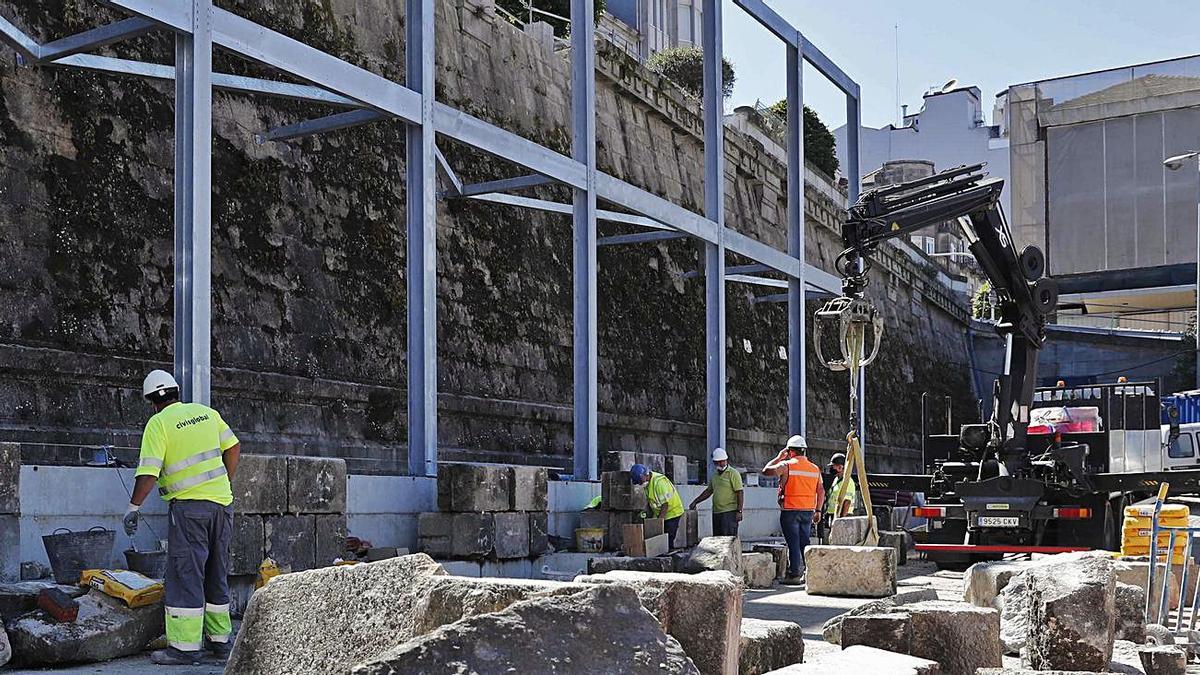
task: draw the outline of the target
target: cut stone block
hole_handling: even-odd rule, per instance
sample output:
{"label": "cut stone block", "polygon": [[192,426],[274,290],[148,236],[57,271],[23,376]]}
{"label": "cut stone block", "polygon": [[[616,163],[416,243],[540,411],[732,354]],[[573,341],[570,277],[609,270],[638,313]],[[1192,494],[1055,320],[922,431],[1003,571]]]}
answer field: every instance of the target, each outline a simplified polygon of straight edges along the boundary
{"label": "cut stone block", "polygon": [[[1148,561],[1137,561],[1125,559],[1113,560],[1113,569],[1117,582],[1140,586],[1144,591],[1147,586],[1149,565]],[[1164,576],[1168,579],[1168,609],[1177,609],[1180,603],[1179,582],[1175,574],[1175,570],[1182,570],[1177,566]],[[1160,563],[1157,568],[1154,587],[1151,596],[1154,602],[1158,602],[1161,596],[1163,573],[1163,567]]]}
{"label": "cut stone block", "polygon": [[809,546],[805,552],[807,594],[852,597],[885,597],[895,594],[897,569],[894,549],[873,547],[820,546]]}
{"label": "cut stone block", "polygon": [[1115,639],[1142,643],[1146,636],[1144,616],[1145,602],[1145,593],[1142,587],[1118,582],[1115,586],[1115,616],[1114,633]]}
{"label": "cut stone block", "polygon": [[295,572],[314,568],[316,544],[315,516],[311,515],[264,516],[264,555],[272,559],[283,568]]}
{"label": "cut stone block", "polygon": [[648,504],[643,485],[633,485],[630,481],[629,471],[620,471],[618,472],[605,472],[601,474],[602,497],[601,502],[603,509],[611,511],[642,511],[648,508]]}
{"label": "cut stone block", "polygon": [[701,540],[690,553],[684,568],[689,572],[718,571],[727,571],[739,578],[742,576],[742,554],[740,540],[736,537],[708,537]]}
{"label": "cut stone block", "polygon": [[847,617],[841,627],[841,646],[865,645],[936,661],[946,675],[973,675],[978,668],[997,667],[1003,665],[999,636],[999,613],[994,609],[977,607],[966,603],[939,601],[927,601],[895,606],[890,613]]}
{"label": "cut stone block", "polygon": [[342,513],[346,512],[347,484],[347,474],[345,460],[338,458],[289,456],[287,461],[288,481],[288,512],[293,514]]}
{"label": "cut stone block", "polygon": [[[451,535],[451,556],[457,558],[482,558],[491,554],[496,542],[496,531],[494,513],[455,513],[453,523],[453,531]],[[528,546],[528,531],[523,545]]]}
{"label": "cut stone block", "polygon": [[596,575],[618,570],[660,573],[667,573],[672,572],[672,559],[668,557],[641,557],[614,556],[591,558],[588,561],[587,571],[589,575]]}
{"label": "cut stone block", "polygon": [[644,529],[642,523],[634,523],[621,526],[621,551],[624,555],[634,557],[647,557]]}
{"label": "cut stone block", "polygon": [[365,556],[366,562],[374,562],[397,557],[401,555],[409,555],[409,549],[402,549],[395,547],[374,547],[366,550]]}
{"label": "cut stone block", "polygon": [[494,547],[494,554],[497,559],[511,559],[528,557],[530,536],[528,515],[521,512],[506,512],[493,514],[495,538]]}
{"label": "cut stone block", "polygon": [[607,530],[609,525],[609,512],[597,509],[587,509],[580,512],[579,528],[600,529]]}
{"label": "cut stone block", "polygon": [[346,558],[347,516],[343,513],[337,514],[323,514],[315,516],[316,536],[314,566],[321,567],[334,564],[335,560]]}
{"label": "cut stone block", "polygon": [[233,521],[233,530],[230,547],[229,562],[229,575],[238,575],[257,574],[265,555],[265,533],[263,517],[258,515],[245,515],[235,513]]}
{"label": "cut stone block", "polygon": [[638,463],[642,464],[648,468],[653,472],[660,473],[665,473],[665,458],[662,454],[652,453],[644,453],[638,452],[636,456]]}
{"label": "cut stone block", "polygon": [[880,531],[878,546],[893,548],[896,552],[898,565],[902,566],[907,563],[908,541],[908,534],[902,531]]}
{"label": "cut stone block", "polygon": [[810,663],[798,664],[772,671],[766,675],[828,675],[832,674],[891,675],[939,675],[943,672],[937,662],[930,660],[860,645],[822,655]]}
{"label": "cut stone block", "polygon": [[646,556],[649,557],[663,556],[670,552],[670,546],[669,535],[664,533],[653,537],[649,537],[644,540],[644,547]]}
{"label": "cut stone block", "polygon": [[1138,648],[1138,655],[1146,675],[1185,675],[1187,668],[1187,653],[1181,648],[1174,646],[1154,646],[1148,645]]}
{"label": "cut stone block", "polygon": [[10,666],[47,666],[71,663],[88,663],[104,661],[140,653],[150,641],[164,633],[164,612],[162,602],[132,609],[125,606],[122,601],[97,591],[78,597],[79,609],[75,623],[59,623],[39,609],[7,623],[7,633],[14,654]]}
{"label": "cut stone block", "polygon": [[50,577],[52,572],[49,566],[38,561],[22,561],[20,565],[20,581],[29,581],[46,579]]}
{"label": "cut stone block", "polygon": [[1110,558],[1093,556],[1067,559],[1064,563],[1035,567],[1022,574],[1029,595],[1028,633],[1025,645],[1029,665],[1040,670],[1067,669],[1104,671],[1111,661],[1115,622],[1115,577]]}
{"label": "cut stone block", "polygon": [[555,581],[520,578],[481,578],[454,576],[440,576],[433,580],[427,595],[413,612],[413,631],[417,636],[474,615],[500,611],[515,602],[534,597],[557,595],[568,595],[586,589],[585,585]]}
{"label": "cut stone block", "polygon": [[495,613],[475,615],[433,631],[394,648],[351,669],[353,675],[389,675],[393,673],[444,672],[452,664],[455,671],[484,673],[497,672],[528,673],[545,671],[548,658],[596,673],[615,672],[650,675],[662,672],[700,674],[675,638],[668,637],[653,616],[643,608],[634,590],[618,586],[599,586],[565,596],[541,597],[518,601]]}
{"label": "cut stone block", "polygon": [[918,589],[901,591],[892,596],[860,605],[846,613],[832,618],[825,622],[822,628],[822,636],[825,641],[834,645],[841,646],[841,626],[845,618],[852,616],[883,614],[891,613],[896,606],[931,600],[937,600],[938,596],[936,590],[929,588]]}
{"label": "cut stone block", "polygon": [[996,561],[992,562],[981,562],[971,565],[964,574],[964,601],[982,607],[997,607],[996,602],[997,598],[1013,576],[1022,572],[1030,567],[1029,563],[1022,561]]}
{"label": "cut stone block", "polygon": [[771,588],[775,582],[776,566],[774,558],[768,553],[751,552],[742,554],[743,577],[746,586],[750,588]]}
{"label": "cut stone block", "polygon": [[646,518],[642,520],[643,537],[647,538],[659,535],[664,533],[664,520],[660,518]]}
{"label": "cut stone block", "polygon": [[617,571],[604,574],[580,576],[575,581],[579,583],[614,583],[632,586],[638,593],[644,606],[654,614],[666,632],[677,639],[702,673],[736,673],[737,669],[742,617],[742,580],[727,572],[703,572],[698,574],[656,573]]}
{"label": "cut stone block", "polygon": [[829,537],[830,545],[839,546],[862,546],[869,532],[869,519],[865,516],[848,516],[835,519],[831,525]]}
{"label": "cut stone block", "polygon": [[280,515],[288,512],[288,457],[283,455],[267,455],[241,454],[237,470],[231,483],[233,498],[233,506],[235,514],[264,514]]}
{"label": "cut stone block", "polygon": [[15,582],[20,581],[21,573],[20,547],[21,531],[21,516],[11,514],[1,514],[0,519],[0,582]]}
{"label": "cut stone block", "polygon": [[439,466],[437,480],[438,508],[444,512],[471,512],[475,513],[504,511],[509,510],[512,499],[512,467],[471,464],[444,464]]}
{"label": "cut stone block", "polygon": [[543,467],[513,466],[511,470],[511,493],[510,508],[515,511],[531,511],[544,512],[548,510],[548,471]]}
{"label": "cut stone block", "polygon": [[663,473],[676,485],[688,485],[688,462],[686,457],[682,455],[665,455],[665,464]]}
{"label": "cut stone block", "polygon": [[19,488],[20,476],[20,445],[16,443],[0,443],[0,514],[16,515],[20,513],[20,492]]}
{"label": "cut stone block", "polygon": [[432,556],[443,557],[450,556],[452,551],[451,540],[451,535],[453,531],[454,513],[427,512],[418,514],[418,546],[419,550]]}
{"label": "cut stone block", "polygon": [[804,640],[803,629],[800,625],[786,621],[772,621],[747,618],[742,618],[738,675],[757,675],[802,662],[804,655]]}
{"label": "cut stone block", "polygon": [[544,512],[531,512],[528,514],[529,520],[529,556],[534,557],[547,553],[550,549],[548,530],[548,513]]}
{"label": "cut stone block", "polygon": [[623,530],[624,526],[632,523],[636,516],[636,513],[629,511],[608,511],[608,525],[606,529],[606,550],[616,551],[621,549],[623,542]]}
{"label": "cut stone block", "polygon": [[603,454],[601,459],[602,467],[602,471],[628,471],[637,461],[636,453],[629,451],[611,451]]}
{"label": "cut stone block", "polygon": [[759,552],[771,554],[776,566],[776,578],[785,578],[789,560],[789,554],[786,545],[780,544],[752,544],[752,552]]}
{"label": "cut stone block", "polygon": [[686,510],[681,518],[674,544],[674,548],[690,548],[695,546],[700,542],[699,533],[699,519],[697,510]]}

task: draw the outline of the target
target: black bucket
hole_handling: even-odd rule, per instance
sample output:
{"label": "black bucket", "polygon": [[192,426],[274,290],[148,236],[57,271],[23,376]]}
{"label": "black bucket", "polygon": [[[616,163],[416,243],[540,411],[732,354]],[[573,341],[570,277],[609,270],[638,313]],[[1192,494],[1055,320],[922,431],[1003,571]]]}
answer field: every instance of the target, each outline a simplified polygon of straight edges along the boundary
{"label": "black bucket", "polygon": [[152,579],[164,579],[167,565],[167,552],[162,550],[148,551],[137,551],[133,549],[126,549],[124,553],[127,563],[128,569],[141,574]]}
{"label": "black bucket", "polygon": [[73,532],[65,528],[59,528],[51,534],[42,537],[56,583],[70,585],[78,584],[83,570],[107,568],[111,564],[113,547],[115,543],[115,531],[96,526],[85,532]]}

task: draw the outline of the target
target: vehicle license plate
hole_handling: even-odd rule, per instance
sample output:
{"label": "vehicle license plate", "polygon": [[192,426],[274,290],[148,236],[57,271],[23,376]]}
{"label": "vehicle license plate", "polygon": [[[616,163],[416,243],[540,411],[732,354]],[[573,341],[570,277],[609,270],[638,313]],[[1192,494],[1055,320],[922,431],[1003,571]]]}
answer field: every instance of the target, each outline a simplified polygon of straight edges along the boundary
{"label": "vehicle license plate", "polygon": [[982,527],[1018,527],[1020,523],[1020,517],[1002,516],[979,516],[977,524]]}

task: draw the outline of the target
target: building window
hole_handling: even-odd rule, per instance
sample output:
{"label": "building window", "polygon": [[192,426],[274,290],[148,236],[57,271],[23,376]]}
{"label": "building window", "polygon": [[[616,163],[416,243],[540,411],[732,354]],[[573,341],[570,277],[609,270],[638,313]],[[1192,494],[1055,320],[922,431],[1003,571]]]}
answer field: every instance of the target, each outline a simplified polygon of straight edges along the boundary
{"label": "building window", "polygon": [[936,241],[934,237],[924,236],[926,237],[921,237],[922,241],[922,247],[925,253],[931,255],[936,252]]}

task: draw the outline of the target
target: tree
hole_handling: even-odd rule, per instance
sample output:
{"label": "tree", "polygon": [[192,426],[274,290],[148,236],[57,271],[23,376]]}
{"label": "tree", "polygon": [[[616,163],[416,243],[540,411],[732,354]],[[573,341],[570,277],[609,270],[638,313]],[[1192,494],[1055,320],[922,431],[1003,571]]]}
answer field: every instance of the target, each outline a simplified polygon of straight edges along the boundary
{"label": "tree", "polygon": [[976,319],[986,320],[991,318],[993,306],[992,289],[990,282],[983,282],[977,289],[972,299],[971,306],[972,317]]}
{"label": "tree", "polygon": [[[703,51],[695,47],[679,47],[656,52],[646,63],[648,69],[667,78],[698,98],[703,98]],[[722,58],[723,82],[723,97],[728,98],[733,92],[736,76],[733,66],[728,60]]]}
{"label": "tree", "polygon": [[[570,17],[570,10],[571,0],[532,0],[532,6],[537,9],[563,17]],[[530,0],[496,0],[496,5],[519,19],[523,21],[529,17]],[[567,23],[547,16],[534,13],[534,21],[540,20],[552,24],[556,37],[567,37],[569,33],[569,27]],[[597,22],[606,6],[606,0],[594,0],[594,11]]]}
{"label": "tree", "polygon": [[[819,168],[830,177],[834,176],[839,167],[839,163],[836,153],[836,139],[814,110],[804,105],[803,134],[805,159]],[[783,99],[770,106],[768,110],[783,120],[787,121],[788,107],[787,100]]]}

